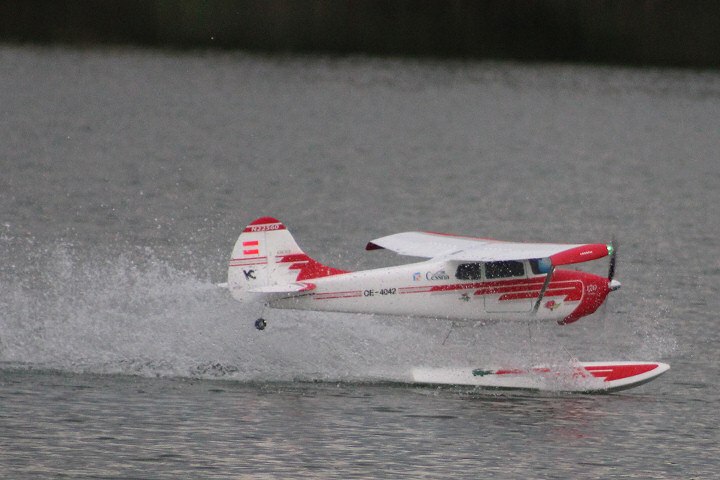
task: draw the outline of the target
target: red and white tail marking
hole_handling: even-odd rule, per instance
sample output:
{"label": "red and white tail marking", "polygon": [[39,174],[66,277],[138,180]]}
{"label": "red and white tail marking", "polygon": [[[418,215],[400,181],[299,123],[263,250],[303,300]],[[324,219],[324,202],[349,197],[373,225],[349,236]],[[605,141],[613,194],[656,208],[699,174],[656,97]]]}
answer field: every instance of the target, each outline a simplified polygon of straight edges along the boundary
{"label": "red and white tail marking", "polygon": [[250,241],[244,241],[242,244],[244,248],[243,253],[245,255],[259,255],[259,249],[257,248],[249,248],[252,247],[257,247],[259,244],[259,240],[254,240]]}
{"label": "red and white tail marking", "polygon": [[239,300],[254,300],[260,295],[306,291],[311,283],[307,282],[305,287],[298,287],[297,283],[317,278],[346,273],[345,271],[325,266],[307,256],[300,248],[284,225],[277,219],[270,217],[263,217],[256,220],[246,227],[236,242],[229,265],[228,276],[228,286],[234,297]]}

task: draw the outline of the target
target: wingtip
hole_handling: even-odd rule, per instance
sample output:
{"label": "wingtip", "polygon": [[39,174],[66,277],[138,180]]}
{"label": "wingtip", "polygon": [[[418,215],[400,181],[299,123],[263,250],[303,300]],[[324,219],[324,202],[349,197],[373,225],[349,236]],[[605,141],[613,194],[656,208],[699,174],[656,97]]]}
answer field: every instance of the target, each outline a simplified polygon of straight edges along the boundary
{"label": "wingtip", "polygon": [[608,255],[608,245],[604,244],[584,244],[557,253],[550,256],[551,263],[556,266],[581,263],[598,259]]}

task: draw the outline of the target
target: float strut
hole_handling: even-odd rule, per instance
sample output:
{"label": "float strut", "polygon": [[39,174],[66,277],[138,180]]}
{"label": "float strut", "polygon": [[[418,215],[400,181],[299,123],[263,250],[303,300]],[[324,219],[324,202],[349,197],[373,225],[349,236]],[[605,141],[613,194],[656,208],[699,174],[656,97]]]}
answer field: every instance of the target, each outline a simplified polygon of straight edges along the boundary
{"label": "float strut", "polygon": [[555,266],[551,266],[547,274],[544,282],[539,294],[539,296],[534,306],[532,313],[536,314],[540,306],[545,294],[548,287],[554,271]]}

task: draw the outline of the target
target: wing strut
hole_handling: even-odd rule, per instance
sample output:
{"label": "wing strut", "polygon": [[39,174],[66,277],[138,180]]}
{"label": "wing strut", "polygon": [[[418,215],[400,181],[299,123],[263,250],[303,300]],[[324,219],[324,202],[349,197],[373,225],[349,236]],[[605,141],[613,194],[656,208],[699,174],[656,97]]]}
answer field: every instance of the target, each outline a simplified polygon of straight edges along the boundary
{"label": "wing strut", "polygon": [[554,271],[555,267],[554,265],[550,267],[540,291],[539,296],[534,306],[532,313],[536,314],[540,306],[544,296],[548,287]]}

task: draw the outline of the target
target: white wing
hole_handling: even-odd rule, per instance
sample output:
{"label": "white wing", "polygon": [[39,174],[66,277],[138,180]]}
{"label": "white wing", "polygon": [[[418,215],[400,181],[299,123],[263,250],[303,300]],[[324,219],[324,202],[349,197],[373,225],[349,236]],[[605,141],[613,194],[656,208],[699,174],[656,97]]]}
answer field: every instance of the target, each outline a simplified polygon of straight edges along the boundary
{"label": "white wing", "polygon": [[367,250],[383,248],[405,255],[428,258],[441,258],[449,260],[486,262],[491,261],[523,260],[541,258],[550,258],[553,265],[562,265],[590,261],[607,255],[613,250],[609,244],[566,244],[509,242],[425,232],[403,232],[373,240],[366,245]]}

